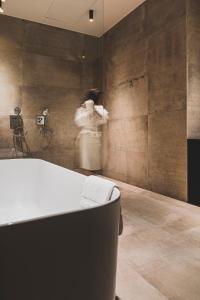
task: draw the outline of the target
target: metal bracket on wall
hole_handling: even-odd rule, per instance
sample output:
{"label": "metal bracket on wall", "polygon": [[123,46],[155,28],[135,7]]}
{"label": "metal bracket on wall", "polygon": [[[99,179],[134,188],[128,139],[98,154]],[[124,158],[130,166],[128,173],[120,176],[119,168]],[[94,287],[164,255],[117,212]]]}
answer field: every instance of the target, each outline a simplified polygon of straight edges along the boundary
{"label": "metal bracket on wall", "polygon": [[145,78],[146,74],[142,75],[138,77],[135,77],[119,83],[118,86],[119,87],[123,85],[127,85],[128,84],[130,88],[133,88],[134,87],[134,83],[139,80]]}

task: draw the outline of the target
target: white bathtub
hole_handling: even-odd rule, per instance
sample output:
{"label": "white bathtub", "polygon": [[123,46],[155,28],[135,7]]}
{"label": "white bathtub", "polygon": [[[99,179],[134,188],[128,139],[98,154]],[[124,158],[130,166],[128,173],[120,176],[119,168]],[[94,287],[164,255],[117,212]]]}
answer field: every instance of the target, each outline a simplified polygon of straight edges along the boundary
{"label": "white bathtub", "polygon": [[80,204],[81,197],[85,176],[41,160],[33,159],[0,160],[0,286],[0,299],[13,300],[64,300],[68,299],[73,300],[115,300],[115,282],[120,209],[120,193],[116,188],[111,199],[108,203],[87,209],[83,209]]}
{"label": "white bathtub", "polygon": [[[11,224],[17,222],[23,222],[29,220],[45,217],[52,215],[61,214],[81,210],[83,209],[80,204],[82,190],[85,179],[86,176],[80,174],[55,165],[39,159],[15,159],[11,160],[0,160],[0,187],[1,191],[0,204],[0,225]],[[112,201],[116,200],[119,196],[119,191],[115,190],[112,197]]]}

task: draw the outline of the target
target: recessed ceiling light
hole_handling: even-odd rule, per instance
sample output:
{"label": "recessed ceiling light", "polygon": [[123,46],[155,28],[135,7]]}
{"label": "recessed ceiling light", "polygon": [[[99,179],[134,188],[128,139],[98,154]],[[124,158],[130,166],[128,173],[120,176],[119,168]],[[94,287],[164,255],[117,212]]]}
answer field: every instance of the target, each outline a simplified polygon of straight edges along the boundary
{"label": "recessed ceiling light", "polygon": [[92,22],[94,21],[94,11],[93,10],[89,10],[89,21]]}

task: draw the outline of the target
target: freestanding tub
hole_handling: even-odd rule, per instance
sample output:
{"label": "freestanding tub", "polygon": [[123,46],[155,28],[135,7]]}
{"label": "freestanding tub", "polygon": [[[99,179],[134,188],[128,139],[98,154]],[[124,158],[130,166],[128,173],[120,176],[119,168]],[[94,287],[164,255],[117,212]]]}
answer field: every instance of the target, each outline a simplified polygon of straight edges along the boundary
{"label": "freestanding tub", "polygon": [[104,205],[87,209],[80,208],[80,199],[85,176],[37,159],[0,160],[0,285],[0,300],[113,300],[115,296],[115,283],[117,248],[120,208],[120,194],[118,190],[114,191],[111,201]]}

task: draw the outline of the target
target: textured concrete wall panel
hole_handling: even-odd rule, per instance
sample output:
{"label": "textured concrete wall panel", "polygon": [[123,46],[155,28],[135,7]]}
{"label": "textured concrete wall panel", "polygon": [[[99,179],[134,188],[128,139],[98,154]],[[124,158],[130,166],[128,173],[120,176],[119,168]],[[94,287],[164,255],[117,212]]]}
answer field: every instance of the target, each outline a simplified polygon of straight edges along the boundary
{"label": "textured concrete wall panel", "polygon": [[181,0],[147,0],[147,1],[104,35],[104,100],[110,113],[110,121],[105,130],[104,141],[104,174],[135,185],[168,195],[186,201],[186,87],[186,2]]}
{"label": "textured concrete wall panel", "polygon": [[[78,131],[74,123],[74,115],[76,110],[80,105],[85,90],[97,86],[98,74],[99,68],[95,67],[100,55],[99,39],[77,33],[9,17],[2,15],[0,17],[0,148],[12,148],[12,132],[9,128],[9,116],[17,105],[22,108],[26,133],[26,138],[30,147],[33,157],[39,157],[59,164],[69,168],[73,168],[77,166],[75,151],[76,139]],[[48,139],[41,136],[35,120],[37,114],[41,112],[44,107],[49,107],[49,126],[53,131],[50,145]],[[86,56],[85,60],[81,59],[83,54]]]}

